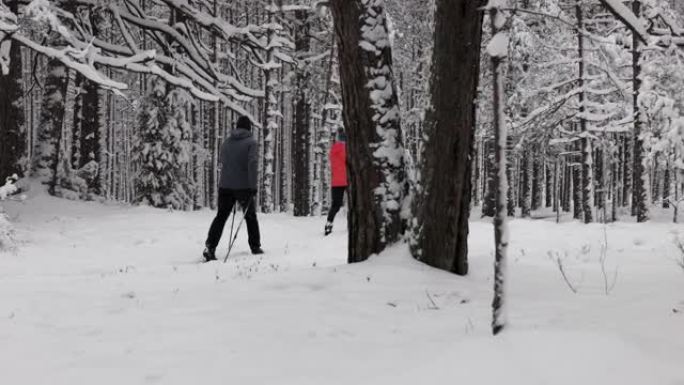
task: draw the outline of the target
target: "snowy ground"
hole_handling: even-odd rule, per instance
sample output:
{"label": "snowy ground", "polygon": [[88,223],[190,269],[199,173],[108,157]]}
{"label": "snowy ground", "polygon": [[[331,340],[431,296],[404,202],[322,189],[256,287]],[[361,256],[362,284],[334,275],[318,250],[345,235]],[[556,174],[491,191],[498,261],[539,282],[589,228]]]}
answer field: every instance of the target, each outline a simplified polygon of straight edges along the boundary
{"label": "snowy ground", "polygon": [[[600,264],[604,227],[568,222],[558,225],[548,220],[513,220],[510,273],[510,327],[498,338],[489,333],[492,265],[492,227],[488,222],[474,221],[470,230],[471,275],[459,278],[412,261],[402,246],[362,264],[346,265],[346,235],[343,214],[332,237],[323,238],[321,218],[297,219],[282,215],[260,216],[265,256],[257,258],[249,255],[244,233],[228,263],[197,264],[212,212],[173,213],[160,210],[64,201],[37,194],[24,203],[2,203],[15,221],[20,245],[17,254],[0,254],[0,384],[34,384],[309,384],[555,384],[684,385],[684,271],[676,262],[678,255],[672,241],[675,236],[684,237],[684,226],[656,223],[645,225],[622,223],[607,226],[606,286]],[[549,253],[560,258],[576,294],[570,290]]]}

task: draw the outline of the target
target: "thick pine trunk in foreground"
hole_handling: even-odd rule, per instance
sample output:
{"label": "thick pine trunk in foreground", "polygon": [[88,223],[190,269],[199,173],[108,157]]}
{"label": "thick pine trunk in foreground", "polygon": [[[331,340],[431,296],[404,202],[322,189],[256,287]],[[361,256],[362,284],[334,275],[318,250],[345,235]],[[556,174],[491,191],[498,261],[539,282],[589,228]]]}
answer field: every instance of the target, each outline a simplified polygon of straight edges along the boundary
{"label": "thick pine trunk in foreground", "polygon": [[412,250],[414,257],[432,266],[462,275],[468,273],[467,246],[469,208],[471,189],[471,166],[470,157],[475,125],[475,101],[479,75],[480,50],[482,35],[482,21],[481,2],[469,0],[436,0],[434,44],[432,63],[431,102],[426,114],[425,127],[426,142],[423,148],[420,183],[424,191],[416,198],[414,213],[417,223],[413,233]]}
{"label": "thick pine trunk in foreground", "polygon": [[348,195],[349,199],[348,224],[349,229],[348,258],[349,263],[363,261],[373,254],[381,252],[388,245],[398,240],[402,232],[402,224],[399,214],[406,182],[405,177],[397,94],[393,83],[391,51],[383,1],[373,0],[332,0],[330,4],[334,20],[337,39],[343,106],[343,118],[347,136],[347,159],[349,187]]}

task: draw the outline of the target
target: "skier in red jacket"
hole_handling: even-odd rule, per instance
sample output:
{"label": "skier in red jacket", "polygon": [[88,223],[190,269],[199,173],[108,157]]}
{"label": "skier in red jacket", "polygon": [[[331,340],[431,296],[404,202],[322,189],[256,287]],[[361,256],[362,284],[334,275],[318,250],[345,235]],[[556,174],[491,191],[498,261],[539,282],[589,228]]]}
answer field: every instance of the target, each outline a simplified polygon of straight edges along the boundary
{"label": "skier in red jacket", "polygon": [[346,168],[346,136],[343,130],[339,129],[337,135],[337,140],[332,146],[330,150],[331,182],[331,189],[332,203],[329,211],[325,228],[325,235],[328,235],[332,232],[333,222],[336,215],[343,203],[344,194],[348,184]]}

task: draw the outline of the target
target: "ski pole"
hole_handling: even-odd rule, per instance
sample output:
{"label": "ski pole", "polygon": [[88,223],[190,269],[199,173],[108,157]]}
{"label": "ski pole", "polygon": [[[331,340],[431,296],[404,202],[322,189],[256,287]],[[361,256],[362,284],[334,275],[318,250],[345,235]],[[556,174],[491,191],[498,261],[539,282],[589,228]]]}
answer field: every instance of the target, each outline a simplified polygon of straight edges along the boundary
{"label": "ski pole", "polygon": [[229,239],[232,239],[233,237],[233,233],[235,218],[237,202],[234,205],[232,211],[232,217],[230,231]]}
{"label": "ski pole", "polygon": [[250,199],[248,203],[244,208],[244,212],[242,217],[236,229],[232,239],[229,244],[229,247],[226,255],[224,259],[224,263],[226,263],[237,237],[242,224],[244,221],[248,211],[252,203],[252,199]]}

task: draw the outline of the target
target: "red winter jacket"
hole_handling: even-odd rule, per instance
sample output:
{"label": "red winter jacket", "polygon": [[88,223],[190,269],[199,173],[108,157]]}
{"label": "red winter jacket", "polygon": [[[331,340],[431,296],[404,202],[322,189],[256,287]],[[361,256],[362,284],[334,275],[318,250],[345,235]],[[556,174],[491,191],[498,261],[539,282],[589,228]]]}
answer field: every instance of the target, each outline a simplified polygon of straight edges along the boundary
{"label": "red winter jacket", "polygon": [[346,143],[342,141],[338,141],[331,147],[330,154],[331,175],[332,173],[331,183],[332,187],[345,187],[348,185],[346,167]]}

